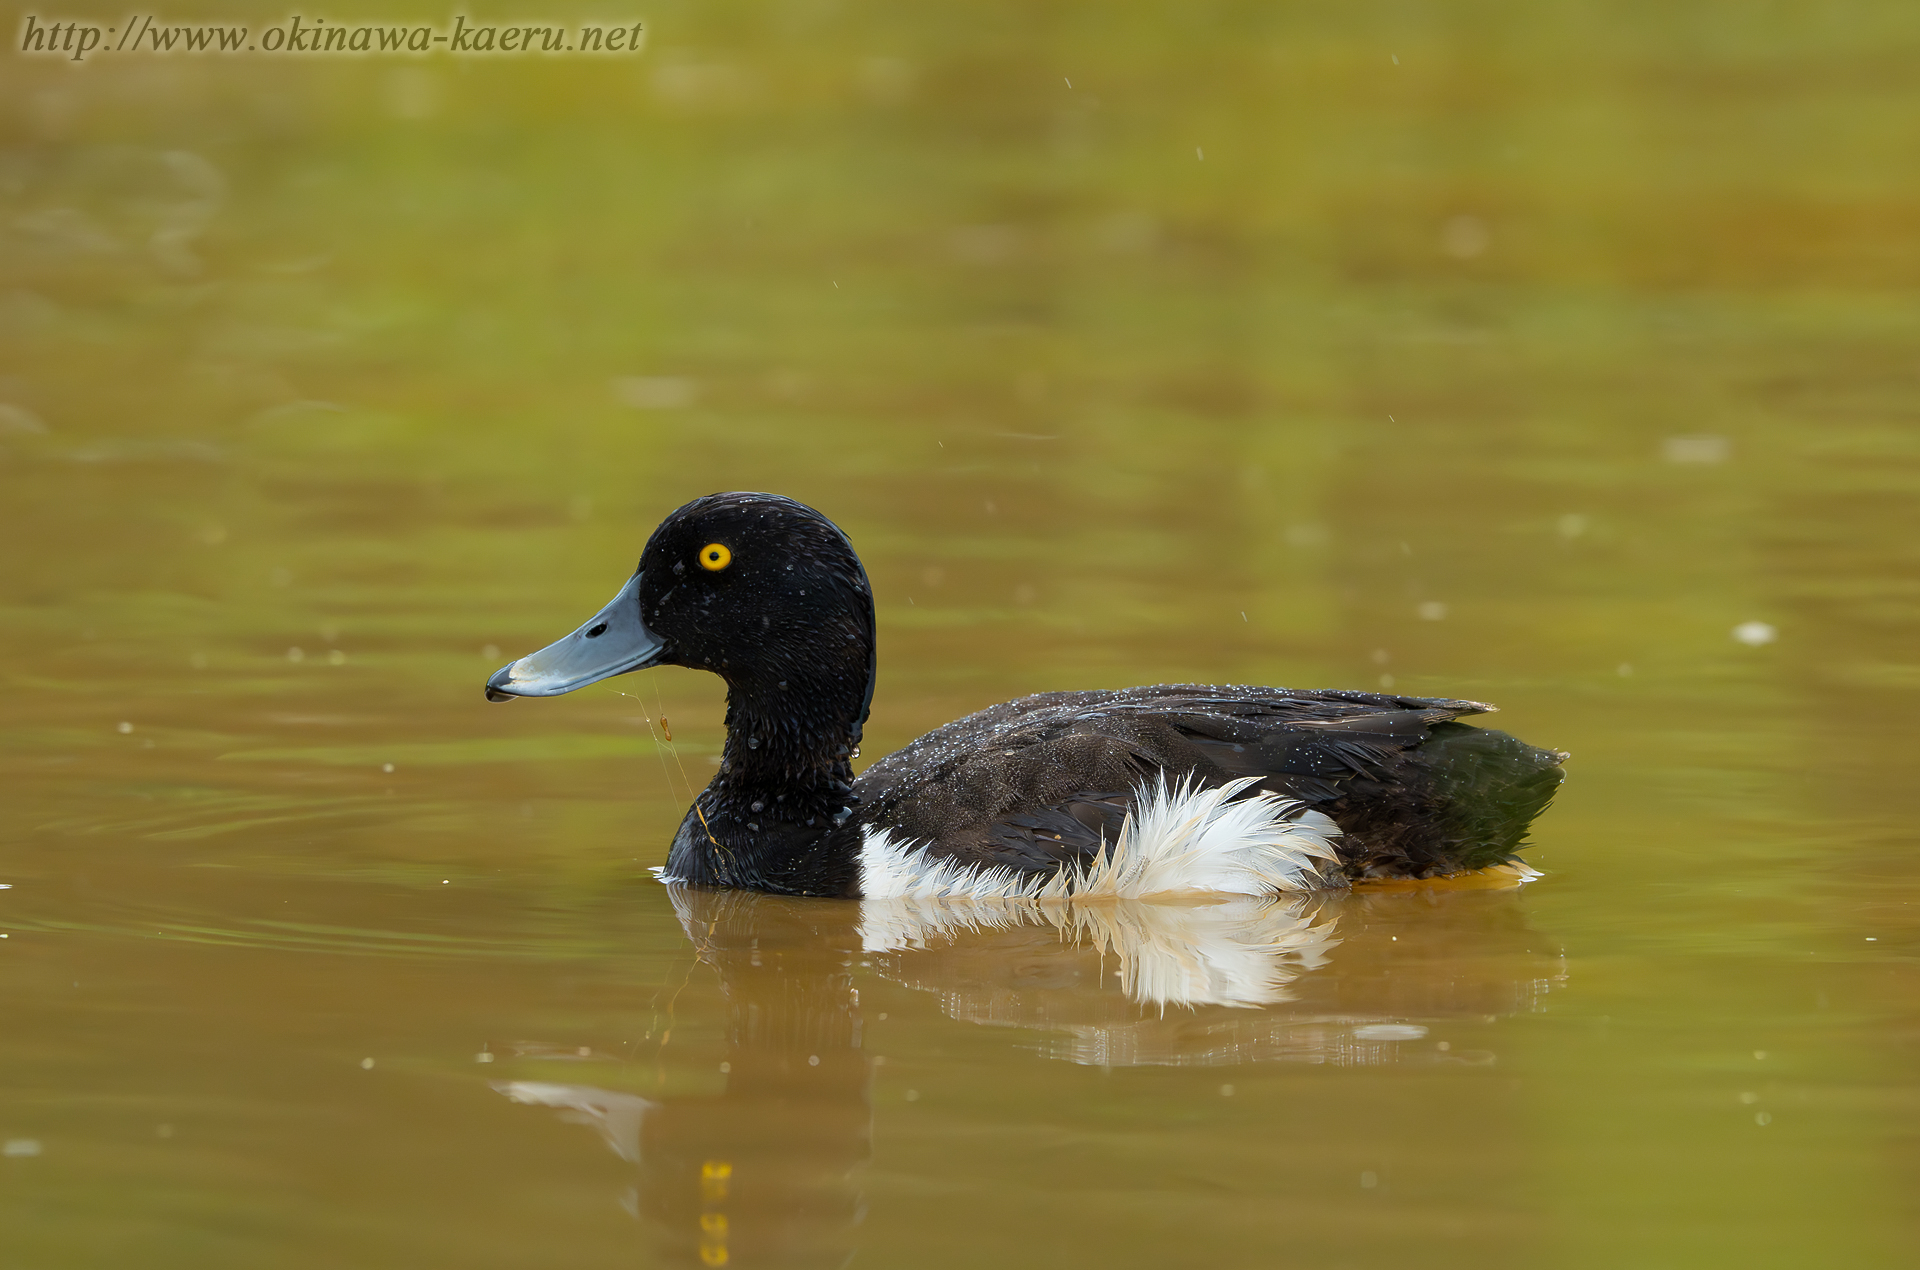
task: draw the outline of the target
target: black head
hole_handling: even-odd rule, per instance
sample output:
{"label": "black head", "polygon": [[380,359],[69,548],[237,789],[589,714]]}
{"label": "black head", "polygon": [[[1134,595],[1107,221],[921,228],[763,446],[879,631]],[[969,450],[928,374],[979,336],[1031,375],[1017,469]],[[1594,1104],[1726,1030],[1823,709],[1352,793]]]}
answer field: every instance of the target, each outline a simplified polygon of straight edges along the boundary
{"label": "black head", "polygon": [[854,673],[860,678],[862,722],[870,699],[874,635],[873,601],[866,573],[845,534],[819,512],[792,499],[765,493],[723,493],[700,498],[672,513],[651,536],[641,557],[639,605],[643,621],[666,643],[659,661],[713,671],[739,686],[813,683],[822,674]]}
{"label": "black head", "polygon": [[865,571],[845,534],[821,513],[792,499],[765,493],[720,493],[697,499],[670,514],[649,538],[634,577],[602,612],[564,640],[505,667],[488,682],[490,699],[559,694],[601,679],[663,663],[715,671],[736,691],[753,697],[784,695],[818,706],[828,700],[852,710],[852,743],[856,745],[871,701],[875,647],[873,601]]}

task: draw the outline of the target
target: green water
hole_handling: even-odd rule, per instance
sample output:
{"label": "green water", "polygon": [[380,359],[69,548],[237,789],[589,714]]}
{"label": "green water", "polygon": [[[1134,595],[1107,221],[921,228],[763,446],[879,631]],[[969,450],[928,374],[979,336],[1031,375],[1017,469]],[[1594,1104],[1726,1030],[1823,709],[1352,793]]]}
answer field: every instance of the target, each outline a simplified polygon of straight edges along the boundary
{"label": "green water", "polygon": [[[1920,1151],[1913,711],[1920,705],[1919,17],[1902,4],[655,5],[645,54],[629,59],[96,59],[81,66],[0,54],[0,873],[0,1261],[9,1267],[1040,1266],[1896,1266],[1913,1260]],[[1178,680],[1365,687],[1497,701],[1500,726],[1575,756],[1527,856],[1546,876],[1521,890],[1409,890],[1331,898],[1300,918],[1322,932],[1268,1004],[1152,1007],[1130,999],[1114,958],[1038,924],[871,949],[856,905],[670,894],[647,875],[719,750],[720,684],[676,669],[619,679],[559,701],[483,702],[485,674],[570,629],[615,592],[657,519],[689,497],[723,488],[780,490],[821,507],[852,534],[878,589],[881,669],[869,758],[963,712],[1028,691]],[[341,17],[445,19],[409,4]]]}

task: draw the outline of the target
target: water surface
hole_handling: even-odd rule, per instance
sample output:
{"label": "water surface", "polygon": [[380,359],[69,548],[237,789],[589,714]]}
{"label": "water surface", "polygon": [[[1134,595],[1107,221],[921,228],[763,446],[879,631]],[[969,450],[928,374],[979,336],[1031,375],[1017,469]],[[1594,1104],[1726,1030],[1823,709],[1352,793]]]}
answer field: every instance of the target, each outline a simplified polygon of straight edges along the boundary
{"label": "water surface", "polygon": [[[1528,6],[663,6],[637,61],[0,61],[0,993],[0,1247],[9,1266],[868,1265],[1771,1266],[1907,1264],[1916,1234],[1914,707],[1920,704],[1920,280],[1914,22],[1905,6]],[[850,530],[878,588],[882,669],[867,755],[1019,692],[1177,680],[1366,687],[1497,701],[1497,725],[1575,756],[1527,856],[1546,876],[1521,889],[1384,889],[1251,913],[1108,914],[1104,925],[883,918],[849,904],[671,893],[648,876],[720,748],[721,685],[677,669],[618,679],[559,701],[483,702],[486,673],[571,628],[613,594],[666,510],[717,488],[776,489],[816,504]]]}

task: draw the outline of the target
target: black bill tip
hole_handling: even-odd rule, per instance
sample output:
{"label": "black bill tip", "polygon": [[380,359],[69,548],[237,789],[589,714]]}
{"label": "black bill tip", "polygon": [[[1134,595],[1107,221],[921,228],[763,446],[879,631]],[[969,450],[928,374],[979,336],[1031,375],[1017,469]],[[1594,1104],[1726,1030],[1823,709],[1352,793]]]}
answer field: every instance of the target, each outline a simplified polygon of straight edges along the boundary
{"label": "black bill tip", "polygon": [[502,702],[514,700],[522,694],[510,691],[508,685],[512,682],[515,663],[510,663],[495,671],[487,680],[485,690],[487,700],[491,702]]}

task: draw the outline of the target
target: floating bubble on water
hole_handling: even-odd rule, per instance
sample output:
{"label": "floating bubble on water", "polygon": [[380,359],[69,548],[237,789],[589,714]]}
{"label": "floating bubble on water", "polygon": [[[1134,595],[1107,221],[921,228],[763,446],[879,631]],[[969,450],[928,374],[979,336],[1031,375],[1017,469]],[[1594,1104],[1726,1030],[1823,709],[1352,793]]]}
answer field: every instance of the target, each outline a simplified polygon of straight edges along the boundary
{"label": "floating bubble on water", "polygon": [[1766,1111],[1757,1112],[1754,1118],[1755,1124],[1762,1127],[1769,1125],[1772,1121],[1772,1117],[1770,1113]]}
{"label": "floating bubble on water", "polygon": [[383,773],[390,774],[396,772],[396,766],[393,762],[388,762],[383,764],[381,769]]}
{"label": "floating bubble on water", "polygon": [[914,1089],[907,1089],[904,1095],[906,1101],[913,1102],[918,1100],[919,1096],[919,1092]]}
{"label": "floating bubble on water", "polygon": [[1477,258],[1485,253],[1491,242],[1490,230],[1485,221],[1476,216],[1463,214],[1450,218],[1443,226],[1441,232],[1441,245],[1446,254],[1456,259],[1465,260]]}
{"label": "floating bubble on water", "polygon": [[860,87],[869,100],[880,105],[895,105],[905,100],[914,90],[917,73],[912,63],[896,57],[877,56],[866,58],[859,70]]}
{"label": "floating bubble on water", "polygon": [[1768,623],[1756,620],[1744,622],[1734,627],[1731,633],[1733,639],[1747,646],[1758,647],[1775,642],[1778,633],[1776,627]]}
{"label": "floating bubble on water", "polygon": [[623,404],[636,409],[655,410],[679,409],[691,406],[699,397],[699,386],[696,380],[687,377],[669,376],[628,376],[615,378],[612,382],[614,396]]}
{"label": "floating bubble on water", "polygon": [[1418,605],[1416,611],[1419,618],[1426,621],[1440,621],[1445,619],[1448,613],[1448,607],[1445,603],[1437,601],[1426,601]]}
{"label": "floating bubble on water", "polygon": [[123,721],[117,724],[116,729],[121,735],[130,734],[134,729],[134,725],[128,721]]}
{"label": "floating bubble on water", "polygon": [[1395,682],[1395,677],[1391,674],[1382,674],[1379,678],[1379,686],[1383,689],[1393,689]]}
{"label": "floating bubble on water", "polygon": [[1560,516],[1556,522],[1556,531],[1560,536],[1570,539],[1582,536],[1590,526],[1587,517],[1577,513],[1569,513]]}
{"label": "floating bubble on water", "polygon": [[26,435],[37,435],[46,434],[49,430],[45,422],[32,412],[22,407],[9,403],[0,402],[0,434],[11,433]]}
{"label": "floating bubble on water", "polygon": [[0,1149],[0,1155],[15,1158],[37,1157],[42,1154],[43,1148],[41,1142],[35,1139],[19,1138],[7,1140]]}
{"label": "floating bubble on water", "polygon": [[1360,1026],[1352,1030],[1355,1039],[1384,1041],[1417,1040],[1428,1035],[1428,1028],[1420,1025],[1393,1023],[1379,1023]]}
{"label": "floating bubble on water", "polygon": [[1631,677],[1634,673],[1634,668],[1631,663],[1623,662],[1616,667],[1616,674],[1620,677]]}
{"label": "floating bubble on water", "polygon": [[1375,1189],[1378,1184],[1378,1178],[1375,1172],[1370,1170],[1361,1172],[1359,1182],[1362,1189]]}
{"label": "floating bubble on water", "polygon": [[376,1066],[374,1057],[364,1057],[359,1064],[362,1070],[371,1070]]}
{"label": "floating bubble on water", "polygon": [[484,1050],[474,1055],[474,1061],[478,1063],[491,1063],[495,1061],[494,1055],[488,1051]]}
{"label": "floating bubble on water", "polygon": [[1739,1094],[1739,1101],[1744,1105],[1752,1105],[1759,1101],[1759,1096],[1756,1092],[1747,1091]]}
{"label": "floating bubble on water", "polygon": [[1671,436],[1663,439],[1660,452],[1666,462],[1678,464],[1719,464],[1727,461],[1731,452],[1731,440],[1722,436],[1705,434]]}
{"label": "floating bubble on water", "polygon": [[1219,1092],[1222,1097],[1232,1097],[1235,1093],[1235,1087],[1231,1084],[1222,1084],[1219,1089]]}
{"label": "floating bubble on water", "polygon": [[489,643],[483,646],[481,652],[483,658],[489,661],[497,659],[500,655],[500,650],[497,645]]}
{"label": "floating bubble on water", "polygon": [[759,78],[748,67],[720,61],[707,62],[672,60],[658,67],[651,78],[654,95],[667,105],[689,111],[697,111],[739,106],[754,99],[759,91]]}
{"label": "floating bubble on water", "polygon": [[[247,421],[249,426],[275,424],[308,416],[316,412],[331,413],[347,413],[347,407],[334,402],[312,399],[298,399],[271,406],[252,415]],[[267,266],[271,271],[279,273],[294,273],[305,272],[324,266],[331,257],[321,256],[308,258],[276,266]]]}
{"label": "floating bubble on water", "polygon": [[1025,236],[1018,226],[1003,224],[979,224],[956,227],[947,235],[947,249],[954,258],[973,265],[988,266],[1003,264],[1019,254],[1025,242]]}
{"label": "floating bubble on water", "polygon": [[418,67],[403,67],[389,73],[384,84],[385,105],[389,113],[396,118],[411,121],[426,120],[439,112],[443,97],[441,80],[431,72]]}
{"label": "floating bubble on water", "polygon": [[332,649],[328,655],[328,661],[330,665],[338,666],[346,664],[347,659],[347,655],[343,650],[337,649]]}

